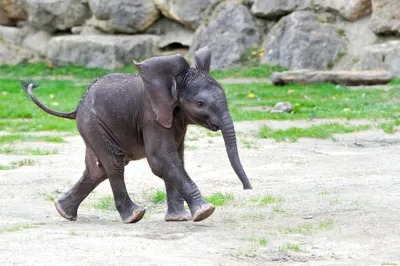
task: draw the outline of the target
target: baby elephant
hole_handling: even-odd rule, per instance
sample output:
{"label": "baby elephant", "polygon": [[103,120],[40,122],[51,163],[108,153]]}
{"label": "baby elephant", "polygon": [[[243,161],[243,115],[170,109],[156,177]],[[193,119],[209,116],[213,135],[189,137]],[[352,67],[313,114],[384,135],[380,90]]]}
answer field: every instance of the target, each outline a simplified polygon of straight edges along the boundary
{"label": "baby elephant", "polygon": [[[129,197],[124,180],[124,168],[131,161],[146,157],[153,173],[165,181],[168,206],[165,221],[200,221],[210,216],[216,207],[204,200],[197,186],[184,169],[184,139],[188,124],[197,124],[214,131],[221,129],[230,163],[241,181],[244,189],[252,189],[251,185],[241,164],[238,153],[234,127],[228,108],[223,88],[210,76],[211,53],[207,46],[195,52],[195,67],[191,67],[181,54],[151,58],[140,63],[135,62],[139,75],[117,73],[106,75],[96,80],[88,89],[75,110],[68,113],[54,111],[43,105],[33,94],[34,85],[21,82],[32,100],[47,113],[69,119],[76,119],[78,129],[86,145],[85,170],[79,181],[63,195],[55,201],[55,206],[60,215],[69,220],[73,221],[77,219],[77,208],[95,187],[108,178],[111,186],[117,210],[125,223],[134,223],[142,219],[145,209],[135,204]],[[190,213],[184,209],[184,200],[189,205]]]}

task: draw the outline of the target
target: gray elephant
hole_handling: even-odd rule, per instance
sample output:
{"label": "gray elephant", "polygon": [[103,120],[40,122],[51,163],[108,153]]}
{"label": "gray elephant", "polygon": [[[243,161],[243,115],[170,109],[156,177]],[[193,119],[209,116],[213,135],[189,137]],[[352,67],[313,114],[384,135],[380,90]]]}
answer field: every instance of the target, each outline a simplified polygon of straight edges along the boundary
{"label": "gray elephant", "polygon": [[[241,164],[238,153],[234,127],[228,108],[227,102],[223,89],[210,75],[211,54],[207,46],[195,52],[195,67],[191,67],[181,54],[151,58],[140,63],[135,63],[140,75],[114,73],[106,75],[96,80],[88,89],[75,110],[68,113],[54,111],[46,107],[34,96],[32,91],[35,85],[21,82],[32,100],[42,109],[52,115],[69,119],[76,119],[78,129],[86,145],[85,170],[79,181],[70,189],[55,201],[55,206],[60,215],[72,221],[77,219],[77,208],[95,187],[108,178],[111,186],[117,210],[125,224],[140,221],[146,210],[135,204],[129,197],[124,180],[124,169],[128,162],[146,157],[153,173],[164,180],[166,188],[167,204],[166,221],[200,221],[210,216],[216,210],[213,205],[205,201],[196,185],[184,169],[184,139],[188,124],[197,124],[214,131],[221,129],[230,163],[241,181],[244,189],[252,189],[251,185]],[[189,205],[190,213],[184,209],[184,200]]]}

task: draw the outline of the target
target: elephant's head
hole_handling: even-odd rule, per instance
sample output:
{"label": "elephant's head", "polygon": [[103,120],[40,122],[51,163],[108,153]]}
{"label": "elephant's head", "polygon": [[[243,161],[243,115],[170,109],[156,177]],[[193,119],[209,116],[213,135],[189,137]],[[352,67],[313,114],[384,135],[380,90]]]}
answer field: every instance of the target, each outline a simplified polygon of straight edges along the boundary
{"label": "elephant's head", "polygon": [[228,108],[226,96],[222,88],[215,79],[212,78],[210,74],[211,53],[207,46],[195,52],[195,67],[190,67],[187,61],[179,54],[152,58],[135,64],[144,83],[149,96],[152,109],[156,115],[156,119],[159,124],[166,128],[172,127],[173,112],[176,107],[181,108],[188,119],[192,123],[200,125],[214,131],[221,129],[229,159],[233,168],[241,181],[244,189],[251,189],[252,187],[242,166],[239,158],[234,127]]}

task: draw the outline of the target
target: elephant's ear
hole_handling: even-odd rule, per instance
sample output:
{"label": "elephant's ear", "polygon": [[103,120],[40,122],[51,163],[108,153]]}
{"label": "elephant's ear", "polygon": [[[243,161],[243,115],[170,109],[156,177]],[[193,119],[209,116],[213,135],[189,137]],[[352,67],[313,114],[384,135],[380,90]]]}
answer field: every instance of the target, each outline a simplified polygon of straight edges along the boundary
{"label": "elephant's ear", "polygon": [[195,51],[195,67],[200,70],[207,71],[205,72],[210,72],[211,56],[211,50],[207,47],[209,46],[205,46],[197,51],[196,53]]}
{"label": "elephant's ear", "polygon": [[148,94],[153,112],[156,114],[156,121],[162,125],[163,127],[170,128],[172,124],[173,112],[174,109],[177,105],[177,98],[176,77],[190,67],[189,65],[182,55],[178,54],[175,55],[156,57],[146,60],[140,63],[134,62],[142,79]]}

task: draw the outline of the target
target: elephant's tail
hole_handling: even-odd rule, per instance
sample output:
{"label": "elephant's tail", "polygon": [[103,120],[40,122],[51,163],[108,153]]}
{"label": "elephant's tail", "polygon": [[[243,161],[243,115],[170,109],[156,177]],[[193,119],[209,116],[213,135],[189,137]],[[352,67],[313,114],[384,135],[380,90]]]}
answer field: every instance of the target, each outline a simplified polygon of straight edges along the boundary
{"label": "elephant's tail", "polygon": [[31,99],[33,100],[36,105],[46,112],[52,115],[64,118],[71,119],[76,119],[78,108],[71,112],[60,112],[50,109],[44,105],[35,97],[33,93],[33,89],[38,87],[40,85],[36,85],[36,84],[23,81],[20,81],[20,82],[24,89],[28,94]]}

